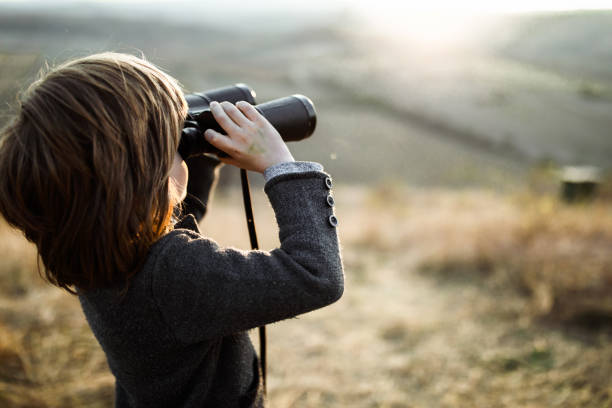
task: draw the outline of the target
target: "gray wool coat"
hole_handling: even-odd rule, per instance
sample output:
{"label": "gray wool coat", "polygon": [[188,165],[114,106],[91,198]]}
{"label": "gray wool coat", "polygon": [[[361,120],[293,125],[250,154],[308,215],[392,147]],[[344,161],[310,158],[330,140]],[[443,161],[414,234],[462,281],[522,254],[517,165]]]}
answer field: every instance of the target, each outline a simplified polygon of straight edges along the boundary
{"label": "gray wool coat", "polygon": [[263,406],[263,400],[258,359],[246,331],[256,327],[292,317],[331,304],[343,294],[343,270],[333,212],[333,199],[329,199],[331,186],[330,176],[320,170],[278,174],[266,183],[265,191],[275,212],[279,230],[281,247],[270,251],[247,251],[221,247],[212,240],[202,236],[192,215],[187,216],[152,246],[142,270],[133,278],[126,293],[120,295],[120,289],[99,289],[78,294],[84,313],[95,335],[106,354],[110,368],[116,379],[116,407],[240,407]]}

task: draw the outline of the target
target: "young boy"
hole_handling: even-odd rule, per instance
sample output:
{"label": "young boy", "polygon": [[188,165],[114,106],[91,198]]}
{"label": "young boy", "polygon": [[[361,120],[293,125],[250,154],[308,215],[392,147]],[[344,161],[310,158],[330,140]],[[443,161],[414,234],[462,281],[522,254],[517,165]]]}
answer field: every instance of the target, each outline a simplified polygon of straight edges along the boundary
{"label": "young boy", "polygon": [[[319,164],[295,161],[277,131],[251,106],[246,102],[211,104],[212,113],[227,135],[206,130],[206,140],[230,156],[222,162],[265,174],[265,189],[276,215],[281,245],[273,251],[244,251],[221,247],[199,233],[195,217],[203,216],[217,161],[205,158],[190,161],[193,175],[176,151],[188,106],[176,81],[142,59],[123,54],[105,53],[71,61],[52,70],[25,91],[16,117],[3,132],[0,148],[0,213],[38,247],[48,281],[78,295],[89,324],[105,352],[116,381],[116,407],[240,407],[263,406],[258,358],[245,331],[322,307],[336,301],[343,293],[343,273],[330,193],[332,181]],[[186,196],[183,208],[191,212],[175,223],[173,214]]]}

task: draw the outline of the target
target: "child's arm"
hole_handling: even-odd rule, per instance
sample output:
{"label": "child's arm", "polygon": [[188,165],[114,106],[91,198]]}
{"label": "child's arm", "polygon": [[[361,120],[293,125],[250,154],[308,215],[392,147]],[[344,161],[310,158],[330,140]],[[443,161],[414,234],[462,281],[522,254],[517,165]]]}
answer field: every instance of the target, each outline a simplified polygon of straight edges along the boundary
{"label": "child's arm", "polygon": [[187,229],[176,229],[160,240],[152,250],[151,265],[145,268],[152,270],[152,291],[162,316],[180,341],[189,342],[215,338],[295,316],[333,303],[342,296],[344,280],[336,229],[330,219],[334,210],[327,202],[329,178],[324,172],[312,171],[277,176],[268,182],[265,189],[276,214],[281,246],[273,251],[243,251],[231,248],[221,248],[215,242]]}
{"label": "child's arm", "polygon": [[246,251],[224,248],[192,231],[177,229],[160,240],[152,251],[153,295],[159,306],[161,314],[182,341],[190,342],[208,338],[213,338],[295,316],[330,304],[342,295],[344,282],[332,199],[330,199],[331,181],[328,175],[312,165],[302,166],[294,160],[279,134],[251,105],[238,103],[238,109],[231,104],[212,104],[211,109],[220,125],[227,131],[227,136],[211,131],[206,132],[208,141],[232,156],[222,161],[245,168],[266,173],[267,182],[265,190],[275,211],[278,225],[281,247],[270,252],[260,251]]}

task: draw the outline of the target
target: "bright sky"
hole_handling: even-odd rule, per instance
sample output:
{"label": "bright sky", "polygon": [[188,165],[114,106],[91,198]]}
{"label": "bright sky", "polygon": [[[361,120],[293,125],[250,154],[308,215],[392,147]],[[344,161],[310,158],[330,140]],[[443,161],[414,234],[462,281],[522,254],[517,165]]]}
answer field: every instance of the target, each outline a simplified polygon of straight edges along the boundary
{"label": "bright sky", "polygon": [[593,10],[612,9],[612,0],[452,0],[354,0],[347,3],[357,6],[363,15],[367,16],[372,26],[368,29],[384,33],[390,38],[401,41],[409,40],[415,45],[420,45],[429,50],[451,48],[478,38],[482,33],[481,28],[486,26],[486,16],[493,15],[538,12],[556,12],[580,10]]}
{"label": "bright sky", "polygon": [[[109,4],[109,8],[126,11],[135,9],[145,13],[170,17],[206,16],[213,21],[240,21],[245,18],[250,20],[249,26],[262,21],[267,24],[266,20],[257,17],[275,18],[275,15],[287,13],[297,17],[310,15],[319,18],[324,15],[333,18],[333,12],[346,11],[362,16],[365,23],[363,29],[373,33],[377,32],[392,40],[416,42],[430,49],[441,49],[458,45],[482,35],[479,28],[485,25],[486,15],[496,14],[605,9],[612,10],[612,0],[304,0],[300,1],[276,0],[260,0],[254,1],[234,0],[35,0],[0,0],[0,4],[26,5],[31,8],[63,6],[69,10],[73,3],[104,5]],[[274,24],[280,24],[287,19],[276,19]]]}
{"label": "bright sky", "polygon": [[[464,14],[487,13],[525,12],[536,11],[555,11],[585,9],[612,9],[612,0],[467,0],[330,0],[289,1],[283,0],[259,0],[250,6],[246,1],[229,0],[225,1],[213,0],[190,1],[202,6],[208,4],[212,6],[224,5],[231,7],[254,9],[278,8],[289,9],[305,9],[334,7],[350,8],[354,7],[374,11],[384,9],[389,9],[421,11],[441,11]],[[76,2],[115,3],[180,3],[186,1],[153,0],[78,0]],[[26,3],[30,0],[0,0],[0,3]],[[59,3],[74,2],[70,0],[51,0],[45,3]]]}
{"label": "bright sky", "polygon": [[353,4],[357,4],[361,7],[370,9],[393,8],[399,10],[414,10],[430,12],[431,11],[441,11],[445,13],[475,14],[486,13],[509,13],[522,12],[545,11],[580,10],[591,9],[612,9],[612,0],[513,0],[509,1],[493,0],[421,0],[417,1],[411,0],[380,0],[374,2],[370,0],[358,0],[354,1],[347,1],[344,3]]}

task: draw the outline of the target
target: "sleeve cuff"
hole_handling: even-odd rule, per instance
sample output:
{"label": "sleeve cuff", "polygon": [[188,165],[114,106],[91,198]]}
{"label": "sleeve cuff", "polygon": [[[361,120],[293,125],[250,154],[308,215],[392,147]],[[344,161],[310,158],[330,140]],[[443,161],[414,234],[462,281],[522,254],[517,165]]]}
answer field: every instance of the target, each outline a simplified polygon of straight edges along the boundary
{"label": "sleeve cuff", "polygon": [[264,177],[266,183],[272,179],[278,176],[290,173],[299,173],[313,171],[323,171],[323,167],[320,163],[312,162],[296,161],[294,162],[285,162],[277,164],[273,166],[268,167],[263,173]]}

